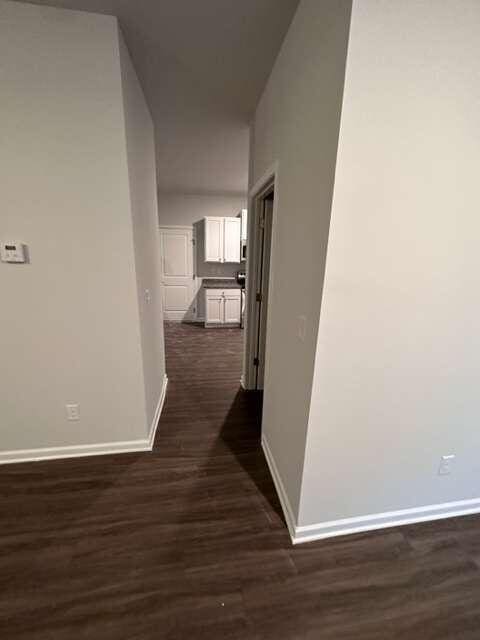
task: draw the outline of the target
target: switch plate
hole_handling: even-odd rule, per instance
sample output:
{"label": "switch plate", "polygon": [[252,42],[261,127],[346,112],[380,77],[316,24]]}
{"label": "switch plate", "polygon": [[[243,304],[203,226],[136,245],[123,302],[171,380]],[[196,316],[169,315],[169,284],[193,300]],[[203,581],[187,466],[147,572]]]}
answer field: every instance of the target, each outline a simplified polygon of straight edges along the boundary
{"label": "switch plate", "polygon": [[26,259],[25,246],[21,243],[14,241],[7,242],[0,242],[0,257],[2,262],[15,263],[25,263]]}
{"label": "switch plate", "polygon": [[77,404],[66,404],[66,409],[67,419],[70,421],[78,421],[80,420],[79,409],[79,405]]}
{"label": "switch plate", "polygon": [[438,471],[438,475],[447,475],[451,474],[453,465],[455,460],[455,455],[450,453],[449,455],[445,455],[441,457],[439,466]]}

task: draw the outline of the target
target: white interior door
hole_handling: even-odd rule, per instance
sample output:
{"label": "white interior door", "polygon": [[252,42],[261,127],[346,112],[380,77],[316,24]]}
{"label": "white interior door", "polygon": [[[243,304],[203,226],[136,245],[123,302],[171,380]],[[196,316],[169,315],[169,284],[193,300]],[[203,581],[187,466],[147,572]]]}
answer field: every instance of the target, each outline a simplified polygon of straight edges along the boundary
{"label": "white interior door", "polygon": [[268,297],[270,266],[271,245],[273,214],[274,193],[272,192],[263,200],[263,223],[260,236],[261,244],[258,267],[257,281],[259,286],[260,296],[260,300],[257,304],[258,314],[257,368],[256,387],[259,390],[263,389],[265,365],[265,360],[268,305]]}
{"label": "white interior door", "polygon": [[171,321],[192,321],[195,317],[195,299],[196,291],[193,267],[193,229],[189,227],[160,227],[160,249],[161,261],[160,272],[164,318]]}

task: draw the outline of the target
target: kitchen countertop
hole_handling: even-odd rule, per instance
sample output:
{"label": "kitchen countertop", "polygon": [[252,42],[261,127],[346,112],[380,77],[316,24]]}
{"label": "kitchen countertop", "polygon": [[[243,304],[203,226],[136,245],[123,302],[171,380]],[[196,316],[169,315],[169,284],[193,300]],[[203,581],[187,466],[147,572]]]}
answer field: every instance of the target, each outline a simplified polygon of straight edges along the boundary
{"label": "kitchen countertop", "polygon": [[241,287],[235,279],[227,280],[218,279],[202,278],[202,287],[210,289],[225,289],[229,288],[236,289],[240,289]]}

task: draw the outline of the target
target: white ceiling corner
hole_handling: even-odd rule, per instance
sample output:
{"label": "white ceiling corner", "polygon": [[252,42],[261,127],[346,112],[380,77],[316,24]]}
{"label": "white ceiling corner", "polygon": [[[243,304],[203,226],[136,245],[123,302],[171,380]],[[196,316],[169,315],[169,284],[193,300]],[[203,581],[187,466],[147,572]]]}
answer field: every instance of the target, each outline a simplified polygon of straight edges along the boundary
{"label": "white ceiling corner", "polygon": [[117,15],[155,122],[158,187],[160,191],[191,193],[245,193],[247,189],[249,123],[299,0],[32,0],[36,4]]}

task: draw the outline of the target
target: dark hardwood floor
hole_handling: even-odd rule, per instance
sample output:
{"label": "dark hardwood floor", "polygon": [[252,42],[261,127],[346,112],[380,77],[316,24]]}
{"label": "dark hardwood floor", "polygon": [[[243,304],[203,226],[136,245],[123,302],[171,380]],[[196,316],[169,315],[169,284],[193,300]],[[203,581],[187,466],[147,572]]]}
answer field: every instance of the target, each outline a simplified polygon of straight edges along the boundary
{"label": "dark hardwood floor", "polygon": [[172,324],[166,330],[167,364],[170,383],[153,453],[108,456],[2,466],[0,470],[0,638],[7,640],[133,640],[178,639],[301,640],[480,639],[480,517],[468,517],[351,536],[292,547],[259,443],[259,398],[240,391],[241,331]]}

